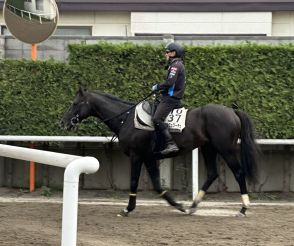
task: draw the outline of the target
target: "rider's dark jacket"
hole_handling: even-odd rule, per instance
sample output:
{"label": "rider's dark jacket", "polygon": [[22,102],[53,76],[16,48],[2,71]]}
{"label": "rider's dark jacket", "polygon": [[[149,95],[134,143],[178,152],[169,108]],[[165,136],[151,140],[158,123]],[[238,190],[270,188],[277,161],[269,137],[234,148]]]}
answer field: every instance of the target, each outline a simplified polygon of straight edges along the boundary
{"label": "rider's dark jacket", "polygon": [[175,98],[180,99],[183,97],[185,88],[185,68],[181,59],[179,58],[175,58],[170,61],[167,73],[167,77],[165,82],[158,85],[158,89],[161,90],[162,95],[165,96],[169,96]]}

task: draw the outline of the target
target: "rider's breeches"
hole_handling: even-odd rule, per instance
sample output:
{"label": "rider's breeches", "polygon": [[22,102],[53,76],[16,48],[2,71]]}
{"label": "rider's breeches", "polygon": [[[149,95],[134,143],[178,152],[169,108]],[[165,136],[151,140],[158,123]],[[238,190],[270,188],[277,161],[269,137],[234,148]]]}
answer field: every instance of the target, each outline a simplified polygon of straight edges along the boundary
{"label": "rider's breeches", "polygon": [[153,121],[155,129],[159,131],[162,131],[167,128],[166,124],[164,122],[165,119],[168,115],[174,108],[178,108],[181,107],[181,101],[178,99],[177,99],[170,97],[162,97],[160,102],[153,117]]}

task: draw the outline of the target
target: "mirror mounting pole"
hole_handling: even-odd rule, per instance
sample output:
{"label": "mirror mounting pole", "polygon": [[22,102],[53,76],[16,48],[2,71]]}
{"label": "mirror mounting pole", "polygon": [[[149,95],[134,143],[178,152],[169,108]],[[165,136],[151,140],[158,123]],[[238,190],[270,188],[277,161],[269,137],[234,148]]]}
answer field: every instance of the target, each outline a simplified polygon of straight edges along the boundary
{"label": "mirror mounting pole", "polygon": [[[36,176],[35,168],[36,170],[35,162],[31,160],[29,166],[29,180],[30,180],[29,184],[29,188],[30,192],[34,192],[35,190],[35,174]],[[31,59],[34,61],[38,60],[37,59],[37,46],[36,44],[32,44],[31,49]],[[32,144],[29,146],[32,148],[34,148],[34,145]]]}
{"label": "mirror mounting pole", "polygon": [[31,51],[31,57],[33,61],[36,61],[37,57],[37,44],[32,44]]}

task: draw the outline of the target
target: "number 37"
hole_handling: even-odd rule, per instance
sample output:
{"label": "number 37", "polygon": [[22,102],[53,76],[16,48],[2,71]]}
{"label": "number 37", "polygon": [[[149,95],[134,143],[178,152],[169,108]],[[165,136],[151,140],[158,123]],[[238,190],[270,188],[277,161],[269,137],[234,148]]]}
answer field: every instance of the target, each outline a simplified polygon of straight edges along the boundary
{"label": "number 37", "polygon": [[168,121],[169,122],[173,122],[175,120],[176,122],[180,122],[179,121],[182,115],[182,109],[176,109],[174,113],[174,110],[172,114],[169,114]]}

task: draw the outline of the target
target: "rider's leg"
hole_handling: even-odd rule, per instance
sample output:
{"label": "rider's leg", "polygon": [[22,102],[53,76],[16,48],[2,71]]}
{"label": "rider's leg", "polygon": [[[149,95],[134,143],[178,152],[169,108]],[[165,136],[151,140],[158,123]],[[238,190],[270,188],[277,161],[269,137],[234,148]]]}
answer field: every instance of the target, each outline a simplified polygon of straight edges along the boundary
{"label": "rider's leg", "polygon": [[160,152],[162,153],[160,154],[166,155],[164,154],[168,154],[170,153],[179,151],[179,149],[175,142],[174,141],[168,129],[168,127],[167,127],[162,131],[162,135],[164,136],[166,144],[166,148]]}
{"label": "rider's leg", "polygon": [[176,106],[174,102],[169,100],[162,100],[158,106],[153,118],[153,121],[156,132],[160,134],[164,137],[166,145],[165,149],[161,151],[161,154],[166,154],[178,151],[179,150],[170,133],[167,126],[164,122],[165,119],[168,115],[175,107]]}

